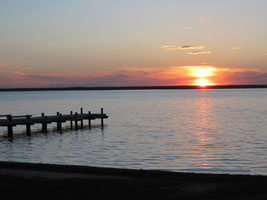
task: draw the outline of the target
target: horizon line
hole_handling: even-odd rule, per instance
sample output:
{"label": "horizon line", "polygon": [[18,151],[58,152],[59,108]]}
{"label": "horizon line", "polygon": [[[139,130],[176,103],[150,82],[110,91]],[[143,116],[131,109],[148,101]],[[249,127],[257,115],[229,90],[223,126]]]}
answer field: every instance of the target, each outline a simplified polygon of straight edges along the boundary
{"label": "horizon line", "polygon": [[175,89],[252,89],[263,88],[267,88],[267,84],[265,85],[211,85],[207,86],[189,85],[183,85],[175,86],[177,85],[163,86],[91,86],[93,87],[87,86],[73,86],[63,87],[65,86],[59,87],[40,87],[32,88],[34,87],[14,88],[0,88],[0,92],[23,91],[58,91],[63,90],[61,91],[76,90],[147,90],[164,89],[168,90]]}

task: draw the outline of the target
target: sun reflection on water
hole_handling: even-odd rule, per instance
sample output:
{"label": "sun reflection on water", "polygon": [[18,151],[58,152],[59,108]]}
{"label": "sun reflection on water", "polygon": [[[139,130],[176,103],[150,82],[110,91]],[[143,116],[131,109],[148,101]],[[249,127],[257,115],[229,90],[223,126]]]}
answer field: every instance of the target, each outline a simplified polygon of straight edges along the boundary
{"label": "sun reflection on water", "polygon": [[213,104],[210,102],[204,97],[195,102],[195,105],[193,105],[195,109],[194,117],[192,121],[192,123],[194,123],[197,128],[194,135],[195,140],[195,144],[192,148],[193,157],[194,156],[199,164],[199,168],[206,169],[210,168],[210,163],[214,158],[214,152],[212,147],[214,142],[214,134],[216,134],[212,131],[215,130],[215,126],[214,128],[215,123],[211,123],[213,120],[215,116],[212,115]]}

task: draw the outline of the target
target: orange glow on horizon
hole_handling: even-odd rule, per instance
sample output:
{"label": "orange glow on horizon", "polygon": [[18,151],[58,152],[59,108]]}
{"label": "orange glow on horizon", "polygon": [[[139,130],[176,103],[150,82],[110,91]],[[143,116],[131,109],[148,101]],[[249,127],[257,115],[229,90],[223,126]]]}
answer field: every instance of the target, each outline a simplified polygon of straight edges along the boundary
{"label": "orange glow on horizon", "polygon": [[1,77],[0,82],[0,87],[44,87],[79,86],[91,86],[95,87],[100,86],[143,86],[160,85],[164,86],[175,85],[192,85],[205,88],[206,86],[217,85],[224,85],[245,84],[258,83],[267,84],[267,83],[256,77],[265,77],[266,71],[255,69],[230,68],[204,65],[192,66],[174,66],[154,68],[150,67],[137,68],[131,67],[125,67],[114,70],[106,71],[97,71],[90,73],[89,71],[82,73],[78,71],[65,71],[61,73],[40,73],[27,69],[18,69],[6,68],[5,62],[4,64],[0,65],[0,73]]}

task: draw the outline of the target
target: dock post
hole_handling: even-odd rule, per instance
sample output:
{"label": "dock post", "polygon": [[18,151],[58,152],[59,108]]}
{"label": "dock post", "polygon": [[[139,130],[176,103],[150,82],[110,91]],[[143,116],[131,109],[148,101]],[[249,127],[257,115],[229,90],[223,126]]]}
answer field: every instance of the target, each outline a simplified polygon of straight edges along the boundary
{"label": "dock post", "polygon": [[[79,120],[75,119],[75,129],[78,130],[78,121]],[[75,117],[77,118],[77,114],[78,115],[76,111],[75,113]]]}
{"label": "dock post", "polygon": [[[59,121],[57,123],[57,130],[61,130],[62,128],[62,123],[63,122]],[[58,115],[60,119],[61,121],[62,114],[61,113]]]}
{"label": "dock post", "polygon": [[[60,127],[60,131],[62,128],[62,121],[60,121]],[[62,119],[62,113],[60,113],[60,120]]]}
{"label": "dock post", "polygon": [[[81,119],[81,128],[83,128],[83,119]],[[80,109],[81,113],[82,115],[83,113],[83,108]]]}
{"label": "dock post", "polygon": [[104,126],[104,121],[102,116],[103,114],[103,108],[101,108],[101,127],[103,130]]}
{"label": "dock post", "polygon": [[[43,132],[47,132],[47,123],[45,122],[43,123],[42,124],[42,130]],[[47,116],[44,116],[46,122],[47,119]]]}
{"label": "dock post", "polygon": [[8,137],[13,137],[13,127],[11,126],[6,127],[8,128]]}
{"label": "dock post", "polygon": [[[59,126],[59,122],[57,122],[57,130]],[[59,112],[57,112],[57,116],[59,116]]]}
{"label": "dock post", "polygon": [[[57,121],[57,130],[60,130],[60,123],[61,122]],[[58,118],[60,114],[61,113],[57,112],[57,116]]]}
{"label": "dock post", "polygon": [[[13,137],[13,126],[12,125],[8,125],[7,127],[8,133],[8,137]],[[12,123],[12,115],[7,115],[9,116],[6,116],[10,123],[11,121]]]}
{"label": "dock post", "polygon": [[[47,132],[47,124],[48,123],[44,122],[42,124],[42,132]],[[41,115],[43,119],[44,117],[46,122],[47,117],[43,114],[45,113],[42,113]]]}
{"label": "dock post", "polygon": [[31,116],[30,115],[26,115],[26,118],[28,122],[26,125],[26,133],[29,137],[31,134],[31,129],[30,120]]}
{"label": "dock post", "polygon": [[[74,121],[70,120],[70,125],[72,131],[73,128],[73,122]],[[70,111],[70,115],[73,115],[73,113],[74,112]]]}
{"label": "dock post", "polygon": [[88,120],[88,124],[90,130],[91,128],[91,111],[89,111],[88,114],[89,115]]}
{"label": "dock post", "polygon": [[47,132],[47,123],[42,123],[42,132]]}

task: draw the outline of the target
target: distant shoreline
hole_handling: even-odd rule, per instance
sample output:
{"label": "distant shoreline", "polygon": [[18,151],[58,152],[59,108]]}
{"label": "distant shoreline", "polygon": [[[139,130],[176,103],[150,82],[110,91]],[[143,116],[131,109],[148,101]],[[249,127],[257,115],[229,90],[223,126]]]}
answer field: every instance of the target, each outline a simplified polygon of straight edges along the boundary
{"label": "distant shoreline", "polygon": [[26,91],[80,91],[84,90],[88,91],[93,90],[171,90],[192,89],[254,89],[267,88],[267,85],[216,85],[214,86],[207,86],[203,87],[199,86],[133,86],[113,87],[54,87],[34,88],[2,88],[1,87],[0,92],[7,92]]}

